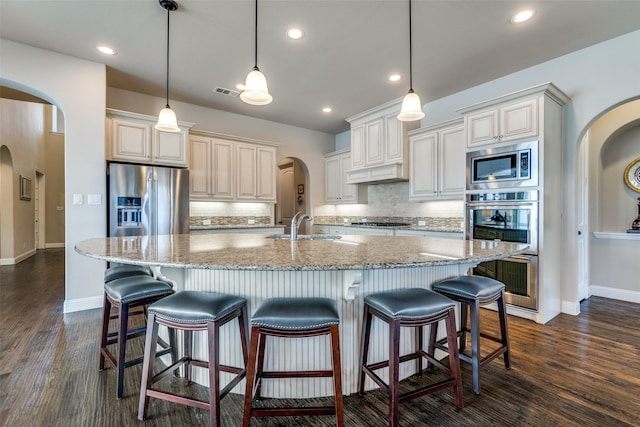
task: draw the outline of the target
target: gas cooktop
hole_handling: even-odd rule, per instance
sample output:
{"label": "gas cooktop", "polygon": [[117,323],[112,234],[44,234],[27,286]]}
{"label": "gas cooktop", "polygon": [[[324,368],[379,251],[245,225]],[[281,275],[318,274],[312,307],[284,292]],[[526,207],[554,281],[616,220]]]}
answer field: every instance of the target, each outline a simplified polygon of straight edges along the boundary
{"label": "gas cooktop", "polygon": [[368,221],[364,222],[352,222],[351,225],[363,226],[380,227],[406,227],[411,225],[410,223],[390,222],[380,222]]}

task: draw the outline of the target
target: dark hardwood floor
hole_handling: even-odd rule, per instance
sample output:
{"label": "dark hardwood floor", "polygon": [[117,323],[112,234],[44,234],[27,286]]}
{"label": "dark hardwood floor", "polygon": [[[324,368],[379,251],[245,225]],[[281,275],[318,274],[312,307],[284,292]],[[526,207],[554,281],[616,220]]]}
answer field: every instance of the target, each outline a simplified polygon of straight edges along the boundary
{"label": "dark hardwood floor", "polygon": [[[465,408],[457,411],[447,390],[400,405],[400,425],[408,426],[640,426],[640,305],[601,298],[593,297],[581,304],[580,316],[560,315],[544,326],[515,317],[509,317],[513,369],[506,371],[500,358],[481,370],[481,396],[472,394],[470,367],[463,363]],[[209,417],[204,411],[151,399],[148,421],[142,422],[136,419],[141,366],[127,369],[124,399],[115,400],[115,376],[113,370],[97,371],[100,322],[100,309],[62,315],[64,292],[64,251],[46,250],[15,266],[0,266],[0,426],[185,426],[208,425]],[[347,396],[345,400],[345,421],[347,426],[386,426],[387,396],[374,390],[363,397]],[[333,426],[334,417],[297,417],[293,418],[254,419],[251,425],[290,426]],[[242,418],[242,396],[229,394],[222,402],[222,425],[239,426]],[[187,388],[188,392],[206,399],[205,387],[196,385]],[[485,311],[483,327],[490,329],[495,313]],[[169,387],[177,390],[186,389],[175,377]],[[421,379],[412,378],[402,382],[405,388],[429,375]],[[141,342],[135,344],[133,352],[142,352]],[[312,405],[323,399],[303,401]]]}

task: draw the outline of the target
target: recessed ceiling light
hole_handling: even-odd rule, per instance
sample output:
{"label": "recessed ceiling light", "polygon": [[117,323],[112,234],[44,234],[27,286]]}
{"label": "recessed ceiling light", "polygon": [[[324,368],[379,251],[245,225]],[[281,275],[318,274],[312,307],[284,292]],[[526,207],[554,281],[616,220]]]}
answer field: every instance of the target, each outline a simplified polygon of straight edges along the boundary
{"label": "recessed ceiling light", "polygon": [[116,55],[117,53],[118,52],[114,49],[107,46],[97,46],[97,50],[102,53],[106,55]]}
{"label": "recessed ceiling light", "polygon": [[391,74],[388,78],[390,81],[395,82],[400,80],[401,78],[402,77],[398,74]]}
{"label": "recessed ceiling light", "polygon": [[321,110],[325,113],[330,113],[332,110],[333,109],[329,107],[325,107]]}
{"label": "recessed ceiling light", "polygon": [[512,23],[521,23],[526,21],[533,17],[535,11],[531,10],[523,10],[512,17],[511,20]]}
{"label": "recessed ceiling light", "polygon": [[300,39],[304,37],[304,32],[300,29],[296,28],[292,28],[287,31],[287,36],[292,39],[295,40],[296,40]]}

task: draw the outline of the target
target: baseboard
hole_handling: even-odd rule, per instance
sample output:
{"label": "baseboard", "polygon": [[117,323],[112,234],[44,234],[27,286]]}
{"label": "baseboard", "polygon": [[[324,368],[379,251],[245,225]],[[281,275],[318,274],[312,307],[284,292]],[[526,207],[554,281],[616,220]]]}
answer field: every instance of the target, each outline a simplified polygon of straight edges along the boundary
{"label": "baseboard", "polygon": [[630,302],[636,303],[640,303],[640,292],[636,291],[600,286],[596,286],[592,285],[589,287],[591,296],[596,296],[608,298]]}
{"label": "baseboard", "polygon": [[64,313],[68,313],[87,310],[99,308],[102,308],[103,304],[103,296],[101,295],[99,296],[73,299],[71,300],[65,300],[63,310]]}
{"label": "baseboard", "polygon": [[59,243],[46,243],[45,245],[45,249],[56,248],[65,248],[65,243],[63,242]]}
{"label": "baseboard", "polygon": [[19,263],[27,259],[36,254],[37,250],[34,248],[14,258],[1,258],[0,261],[0,265],[14,265]]}

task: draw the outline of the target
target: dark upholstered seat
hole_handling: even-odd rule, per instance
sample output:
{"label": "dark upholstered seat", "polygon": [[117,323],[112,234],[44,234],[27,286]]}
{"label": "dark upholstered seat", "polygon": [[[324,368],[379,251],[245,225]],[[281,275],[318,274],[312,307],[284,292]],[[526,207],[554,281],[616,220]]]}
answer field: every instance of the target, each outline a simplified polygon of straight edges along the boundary
{"label": "dark upholstered seat", "polygon": [[[336,302],[328,298],[274,298],[264,301],[251,318],[251,338],[245,396],[243,426],[249,427],[251,417],[287,416],[296,415],[336,415],[336,424],[340,427],[344,426],[343,403],[341,375],[339,332],[340,318]],[[331,339],[333,370],[318,370],[274,372],[264,371],[264,364],[266,341],[267,336],[290,338],[302,338],[330,334]],[[334,406],[314,407],[258,408],[253,406],[254,399],[260,398],[262,379],[293,378],[316,378],[318,377],[333,377],[334,389]],[[299,360],[300,355],[290,355]]]}
{"label": "dark upholstered seat", "polygon": [[[510,369],[510,348],[507,325],[506,304],[504,294],[505,286],[502,282],[482,276],[459,276],[433,285],[433,290],[461,303],[461,327],[457,334],[460,338],[459,353],[461,359],[472,364],[473,390],[475,394],[480,394],[479,369],[499,355],[503,355],[506,369]],[[501,336],[497,337],[480,332],[480,306],[497,302]],[[480,338],[484,338],[499,343],[499,347],[482,358],[480,351]],[[472,349],[470,357],[462,352],[466,349],[466,332],[470,332]],[[431,345],[446,351],[447,348],[441,340],[436,343],[436,336],[431,335]],[[466,325],[469,311],[470,327]]]}
{"label": "dark upholstered seat", "polygon": [[152,274],[151,270],[146,266],[134,265],[123,265],[114,265],[106,269],[104,273],[104,283],[106,283],[119,279],[127,277],[142,275],[151,276]]}
{"label": "dark upholstered seat", "polygon": [[[429,290],[421,288],[412,288],[374,293],[364,297],[364,315],[361,342],[358,386],[359,394],[364,394],[365,376],[369,376],[375,383],[389,393],[389,426],[399,426],[399,403],[407,401],[452,386],[455,405],[461,409],[463,405],[462,386],[459,362],[457,354],[455,319],[455,303],[448,298]],[[399,365],[404,362],[418,359],[418,373],[422,373],[423,358],[447,374],[447,379],[400,394],[399,389]],[[454,357],[449,358],[449,367],[435,358],[432,351],[427,353],[423,349],[423,326],[432,325],[432,329],[440,320],[445,320],[447,328],[447,341]],[[372,319],[374,315],[389,325],[390,354],[388,360],[368,365],[368,357]],[[400,327],[415,327],[416,351],[407,355],[400,356]],[[387,384],[375,371],[389,367],[389,380]]]}
{"label": "dark upholstered seat", "polygon": [[[150,397],[209,410],[211,427],[220,425],[220,400],[225,396],[245,377],[248,353],[248,322],[247,301],[242,297],[226,294],[196,291],[183,291],[167,297],[149,306],[149,311],[138,415],[140,421],[146,417]],[[186,381],[191,382],[192,366],[207,368],[209,373],[209,402],[201,401],[188,397],[181,396],[154,388],[154,384],[173,372],[185,364]],[[153,350],[157,347],[159,325],[167,326],[171,330],[182,330],[184,334],[183,355],[179,360],[174,352],[174,363],[157,374],[153,374]],[[240,368],[220,364],[219,350],[220,346],[219,331],[222,326],[237,318],[238,322],[244,367]],[[193,359],[193,331],[207,331],[208,347],[208,361]],[[220,382],[220,371],[235,374],[223,389]]]}
{"label": "dark upholstered seat", "polygon": [[[135,274],[106,282],[104,286],[104,295],[102,329],[99,363],[99,370],[105,369],[105,360],[115,368],[117,372],[116,398],[120,399],[123,395],[124,381],[124,372],[126,368],[142,362],[142,357],[126,361],[126,340],[145,335],[145,325],[134,328],[129,328],[129,318],[134,315],[145,314],[146,306],[174,293],[173,289],[171,284],[144,274],[139,275]],[[109,332],[109,324],[111,319],[117,319],[118,326],[117,331]],[[113,344],[117,346],[117,357],[112,353],[108,347]],[[117,315],[111,315],[112,307],[118,310]],[[157,353],[161,355],[167,353],[168,350]],[[166,343],[162,343],[165,348],[169,347]],[[134,310],[139,307],[142,310]]]}

